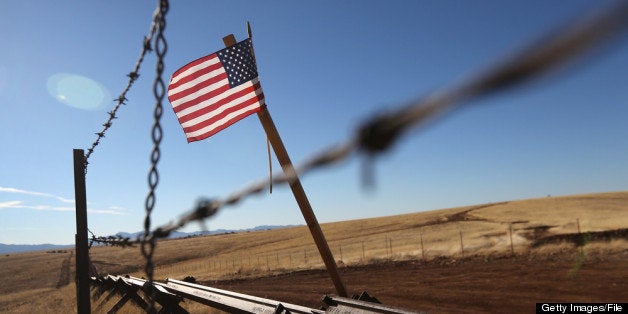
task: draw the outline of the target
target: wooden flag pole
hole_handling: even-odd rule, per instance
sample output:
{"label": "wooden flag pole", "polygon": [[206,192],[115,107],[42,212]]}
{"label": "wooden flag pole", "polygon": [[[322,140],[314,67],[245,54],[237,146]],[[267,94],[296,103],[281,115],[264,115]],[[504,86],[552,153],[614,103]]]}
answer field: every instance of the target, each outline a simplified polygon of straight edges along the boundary
{"label": "wooden flag pole", "polygon": [[[257,114],[276,155],[279,162],[285,174],[290,178],[289,185],[320,253],[327,270],[330,275],[337,292],[339,296],[344,297],[348,296],[344,285],[340,277],[337,266],[332,253],[325,238],[296,172],[269,112],[264,104]],[[228,47],[236,44],[235,37],[231,34],[223,38],[224,45]],[[249,37],[251,36],[250,25],[249,27]]]}

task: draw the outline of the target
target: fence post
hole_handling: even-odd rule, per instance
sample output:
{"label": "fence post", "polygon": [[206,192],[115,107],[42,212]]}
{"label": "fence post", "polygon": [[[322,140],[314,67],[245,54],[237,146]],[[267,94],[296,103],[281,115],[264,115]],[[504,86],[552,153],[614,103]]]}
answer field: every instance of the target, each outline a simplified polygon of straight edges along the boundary
{"label": "fence post", "polygon": [[511,248],[511,254],[514,255],[514,249],[512,235],[512,222],[509,227],[510,246]]}
{"label": "fence post", "polygon": [[461,257],[464,258],[464,250],[463,241],[462,232],[460,229],[459,234],[460,232],[460,237],[461,253]]}
{"label": "fence post", "polygon": [[422,234],[421,232],[420,237],[421,251],[421,255],[423,260],[425,259],[424,252],[424,247]]}
{"label": "fence post", "polygon": [[339,244],[340,258],[341,261],[344,261],[342,251],[342,246],[343,245]]}
{"label": "fence post", "polygon": [[580,227],[579,218],[576,219],[577,224],[578,238],[579,241],[582,241],[582,245],[580,245],[580,254],[582,255],[583,253],[584,239],[582,238],[581,229]]}
{"label": "fence post", "polygon": [[362,259],[364,263],[365,261],[365,253],[364,242],[361,243],[362,247]]}
{"label": "fence post", "polygon": [[390,259],[388,245],[389,244],[388,241],[388,235],[386,235],[385,240],[385,242],[386,256],[389,260]]}
{"label": "fence post", "polygon": [[80,149],[73,149],[74,174],[75,196],[76,219],[77,231],[75,238],[76,254],[76,273],[77,305],[77,312],[80,314],[87,313],[91,313],[89,275],[89,264],[87,220],[86,198],[85,175],[85,159],[84,150]]}

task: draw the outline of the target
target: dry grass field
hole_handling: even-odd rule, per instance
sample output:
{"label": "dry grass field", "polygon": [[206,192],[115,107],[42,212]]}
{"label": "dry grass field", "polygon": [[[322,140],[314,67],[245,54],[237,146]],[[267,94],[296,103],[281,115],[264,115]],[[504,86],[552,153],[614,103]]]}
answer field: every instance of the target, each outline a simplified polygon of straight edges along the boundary
{"label": "dry grass field", "polygon": [[[411,273],[432,267],[431,273],[456,267],[458,274],[465,274],[465,267],[454,261],[473,260],[479,257],[504,260],[507,265],[521,263],[520,256],[546,256],[523,260],[541,265],[556,252],[566,252],[585,260],[587,255],[601,261],[608,255],[612,262],[628,253],[628,243],[625,230],[628,226],[628,192],[608,193],[534,199],[447,209],[394,216],[323,224],[322,228],[344,276],[349,276],[365,266],[370,273],[381,271],[390,277],[397,273],[405,277],[404,269]],[[234,283],[258,282],[267,278],[279,278],[285,274],[305,275],[312,284],[318,280],[307,277],[311,275],[326,282],[323,265],[306,226],[290,228],[159,241],[155,253],[156,280],[193,276],[199,281],[239,289]],[[0,275],[5,284],[0,287],[0,312],[36,312],[40,313],[75,312],[74,256],[71,250],[56,252],[32,252],[0,256]],[[128,274],[141,277],[144,263],[139,248],[93,247],[90,252],[91,260],[101,274]],[[379,291],[380,295],[405,295],[412,284],[396,287],[394,282],[378,281],[347,286],[351,293],[360,293],[356,289]],[[102,297],[91,305],[96,312],[106,312],[118,296],[107,302]],[[265,296],[269,293],[259,288],[241,286],[242,292]],[[329,282],[321,291],[312,289],[315,304],[322,295],[320,291],[333,294]],[[194,312],[206,312],[206,308],[189,301],[185,306]],[[623,267],[623,274],[614,269],[605,270],[609,278],[616,276],[625,278],[627,270]],[[413,308],[413,304],[401,300],[395,305]],[[139,312],[128,304],[122,312]],[[628,290],[623,279],[617,291]],[[420,288],[430,290],[430,284],[423,283]],[[589,267],[604,269],[601,263]],[[474,271],[468,262],[469,274]],[[568,261],[569,267],[573,268],[573,261]],[[478,307],[480,312],[489,308]]]}

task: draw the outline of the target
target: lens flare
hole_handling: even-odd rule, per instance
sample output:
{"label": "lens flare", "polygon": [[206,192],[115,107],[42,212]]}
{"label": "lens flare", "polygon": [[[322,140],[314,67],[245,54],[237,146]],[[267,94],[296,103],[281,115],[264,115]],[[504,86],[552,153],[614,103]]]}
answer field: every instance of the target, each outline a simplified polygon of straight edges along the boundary
{"label": "lens flare", "polygon": [[111,99],[109,92],[103,85],[89,78],[75,74],[65,73],[59,73],[50,77],[47,82],[47,90],[51,96],[61,103],[76,108],[86,110],[97,110],[105,106]]}

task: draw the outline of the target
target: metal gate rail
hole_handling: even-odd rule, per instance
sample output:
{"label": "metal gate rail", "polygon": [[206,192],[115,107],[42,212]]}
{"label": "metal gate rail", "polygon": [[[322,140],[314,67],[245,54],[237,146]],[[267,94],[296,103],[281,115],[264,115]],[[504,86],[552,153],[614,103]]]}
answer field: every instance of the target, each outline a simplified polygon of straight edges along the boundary
{"label": "metal gate rail", "polygon": [[179,313],[189,313],[178,304],[183,300],[188,299],[230,313],[271,313],[286,314],[290,313],[305,314],[346,313],[360,313],[364,314],[379,313],[396,313],[400,314],[415,313],[424,313],[396,308],[380,304],[376,299],[369,296],[365,293],[358,299],[330,296],[324,296],[321,301],[327,306],[325,310],[309,308],[302,306],[206,286],[168,278],[165,283],[155,282],[150,286],[147,280],[128,276],[108,276],[91,278],[94,285],[121,294],[123,298],[107,313],[115,313],[129,300],[146,310],[147,302],[138,294],[141,290],[145,296],[154,295],[155,301],[163,307],[160,312]]}

